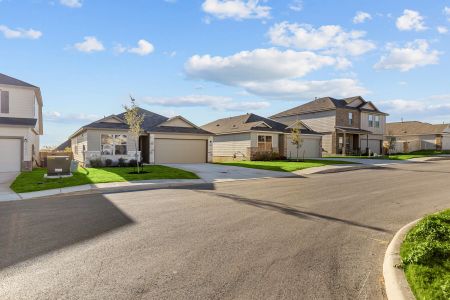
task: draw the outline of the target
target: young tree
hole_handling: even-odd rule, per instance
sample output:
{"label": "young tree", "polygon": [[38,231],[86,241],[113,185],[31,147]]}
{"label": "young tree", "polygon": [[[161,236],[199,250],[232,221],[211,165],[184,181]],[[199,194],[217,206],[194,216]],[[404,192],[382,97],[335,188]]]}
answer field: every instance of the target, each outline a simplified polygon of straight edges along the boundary
{"label": "young tree", "polygon": [[298,120],[295,125],[292,127],[291,134],[291,143],[296,146],[297,155],[296,156],[298,162],[299,154],[299,150],[301,147],[303,143],[303,140],[301,132],[300,123]]}
{"label": "young tree", "polygon": [[388,138],[386,142],[386,144],[388,151],[388,156],[391,155],[392,151],[395,151],[396,145],[396,137],[392,136],[392,134],[390,131],[388,134]]}
{"label": "young tree", "polygon": [[125,113],[124,117],[126,122],[129,127],[129,133],[132,137],[134,141],[135,145],[135,157],[137,169],[137,172],[140,173],[139,160],[138,153],[137,149],[138,149],[139,136],[143,130],[142,128],[142,124],[144,120],[144,116],[139,113],[139,109],[136,105],[134,100],[130,95],[131,102],[131,106],[124,105]]}

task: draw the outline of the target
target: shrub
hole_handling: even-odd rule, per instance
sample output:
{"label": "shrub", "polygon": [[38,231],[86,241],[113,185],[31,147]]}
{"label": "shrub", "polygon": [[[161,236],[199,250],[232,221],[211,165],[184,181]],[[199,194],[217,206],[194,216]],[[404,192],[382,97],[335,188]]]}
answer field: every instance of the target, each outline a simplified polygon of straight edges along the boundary
{"label": "shrub", "polygon": [[284,158],[278,153],[276,152],[261,151],[263,152],[255,152],[253,155],[251,160],[258,161],[266,161],[279,160]]}
{"label": "shrub", "polygon": [[119,158],[118,161],[118,166],[121,167],[127,167],[128,165],[126,159],[122,158]]}
{"label": "shrub", "polygon": [[103,167],[103,163],[101,159],[99,158],[94,158],[96,159],[91,159],[89,163],[90,163],[90,166],[94,168],[98,168]]}
{"label": "shrub", "polygon": [[110,159],[106,159],[105,162],[105,166],[109,167],[112,166],[113,161]]}
{"label": "shrub", "polygon": [[131,167],[136,167],[137,165],[137,160],[133,159],[131,159],[130,161],[129,159],[128,166]]}

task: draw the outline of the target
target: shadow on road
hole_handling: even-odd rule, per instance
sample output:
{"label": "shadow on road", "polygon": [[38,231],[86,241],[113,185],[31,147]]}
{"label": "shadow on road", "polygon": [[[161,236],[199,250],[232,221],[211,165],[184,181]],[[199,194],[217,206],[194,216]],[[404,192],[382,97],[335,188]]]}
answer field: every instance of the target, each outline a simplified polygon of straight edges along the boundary
{"label": "shadow on road", "polygon": [[232,200],[236,202],[260,208],[275,211],[284,214],[297,217],[303,219],[317,219],[340,223],[348,225],[372,230],[385,233],[391,233],[391,231],[385,229],[380,227],[372,226],[360,223],[353,221],[342,219],[334,217],[306,211],[302,211],[296,208],[280,203],[262,200],[246,198],[241,196],[232,194],[224,193],[210,193],[223,198]]}
{"label": "shadow on road", "polygon": [[54,199],[50,198],[35,199],[28,201],[17,201],[0,203],[0,269],[4,268],[29,259],[81,242],[134,223],[135,222],[101,194],[95,194],[84,197],[70,197]]}

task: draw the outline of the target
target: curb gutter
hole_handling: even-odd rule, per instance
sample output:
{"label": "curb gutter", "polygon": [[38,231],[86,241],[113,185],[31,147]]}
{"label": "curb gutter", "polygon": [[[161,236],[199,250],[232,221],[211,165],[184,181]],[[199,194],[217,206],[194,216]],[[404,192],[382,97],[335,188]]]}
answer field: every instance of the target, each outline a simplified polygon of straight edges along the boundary
{"label": "curb gutter", "polygon": [[389,300],[414,300],[415,298],[410,288],[402,268],[395,267],[401,264],[400,251],[401,245],[406,235],[413,226],[422,219],[418,219],[404,226],[395,234],[386,251],[383,264],[383,275],[385,283],[386,295]]}

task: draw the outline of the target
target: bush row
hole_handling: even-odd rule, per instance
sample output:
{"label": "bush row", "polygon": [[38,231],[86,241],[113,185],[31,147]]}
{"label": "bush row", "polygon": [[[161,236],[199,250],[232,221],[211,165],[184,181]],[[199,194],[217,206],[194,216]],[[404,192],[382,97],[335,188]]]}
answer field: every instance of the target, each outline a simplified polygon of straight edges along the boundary
{"label": "bush row", "polygon": [[[123,158],[119,158],[117,162],[115,162],[111,159],[107,159],[103,160],[99,158],[95,158],[97,159],[91,159],[90,162],[90,167],[96,168],[105,167],[135,167],[137,163],[136,159],[127,160]],[[142,163],[139,164],[142,165]]]}

